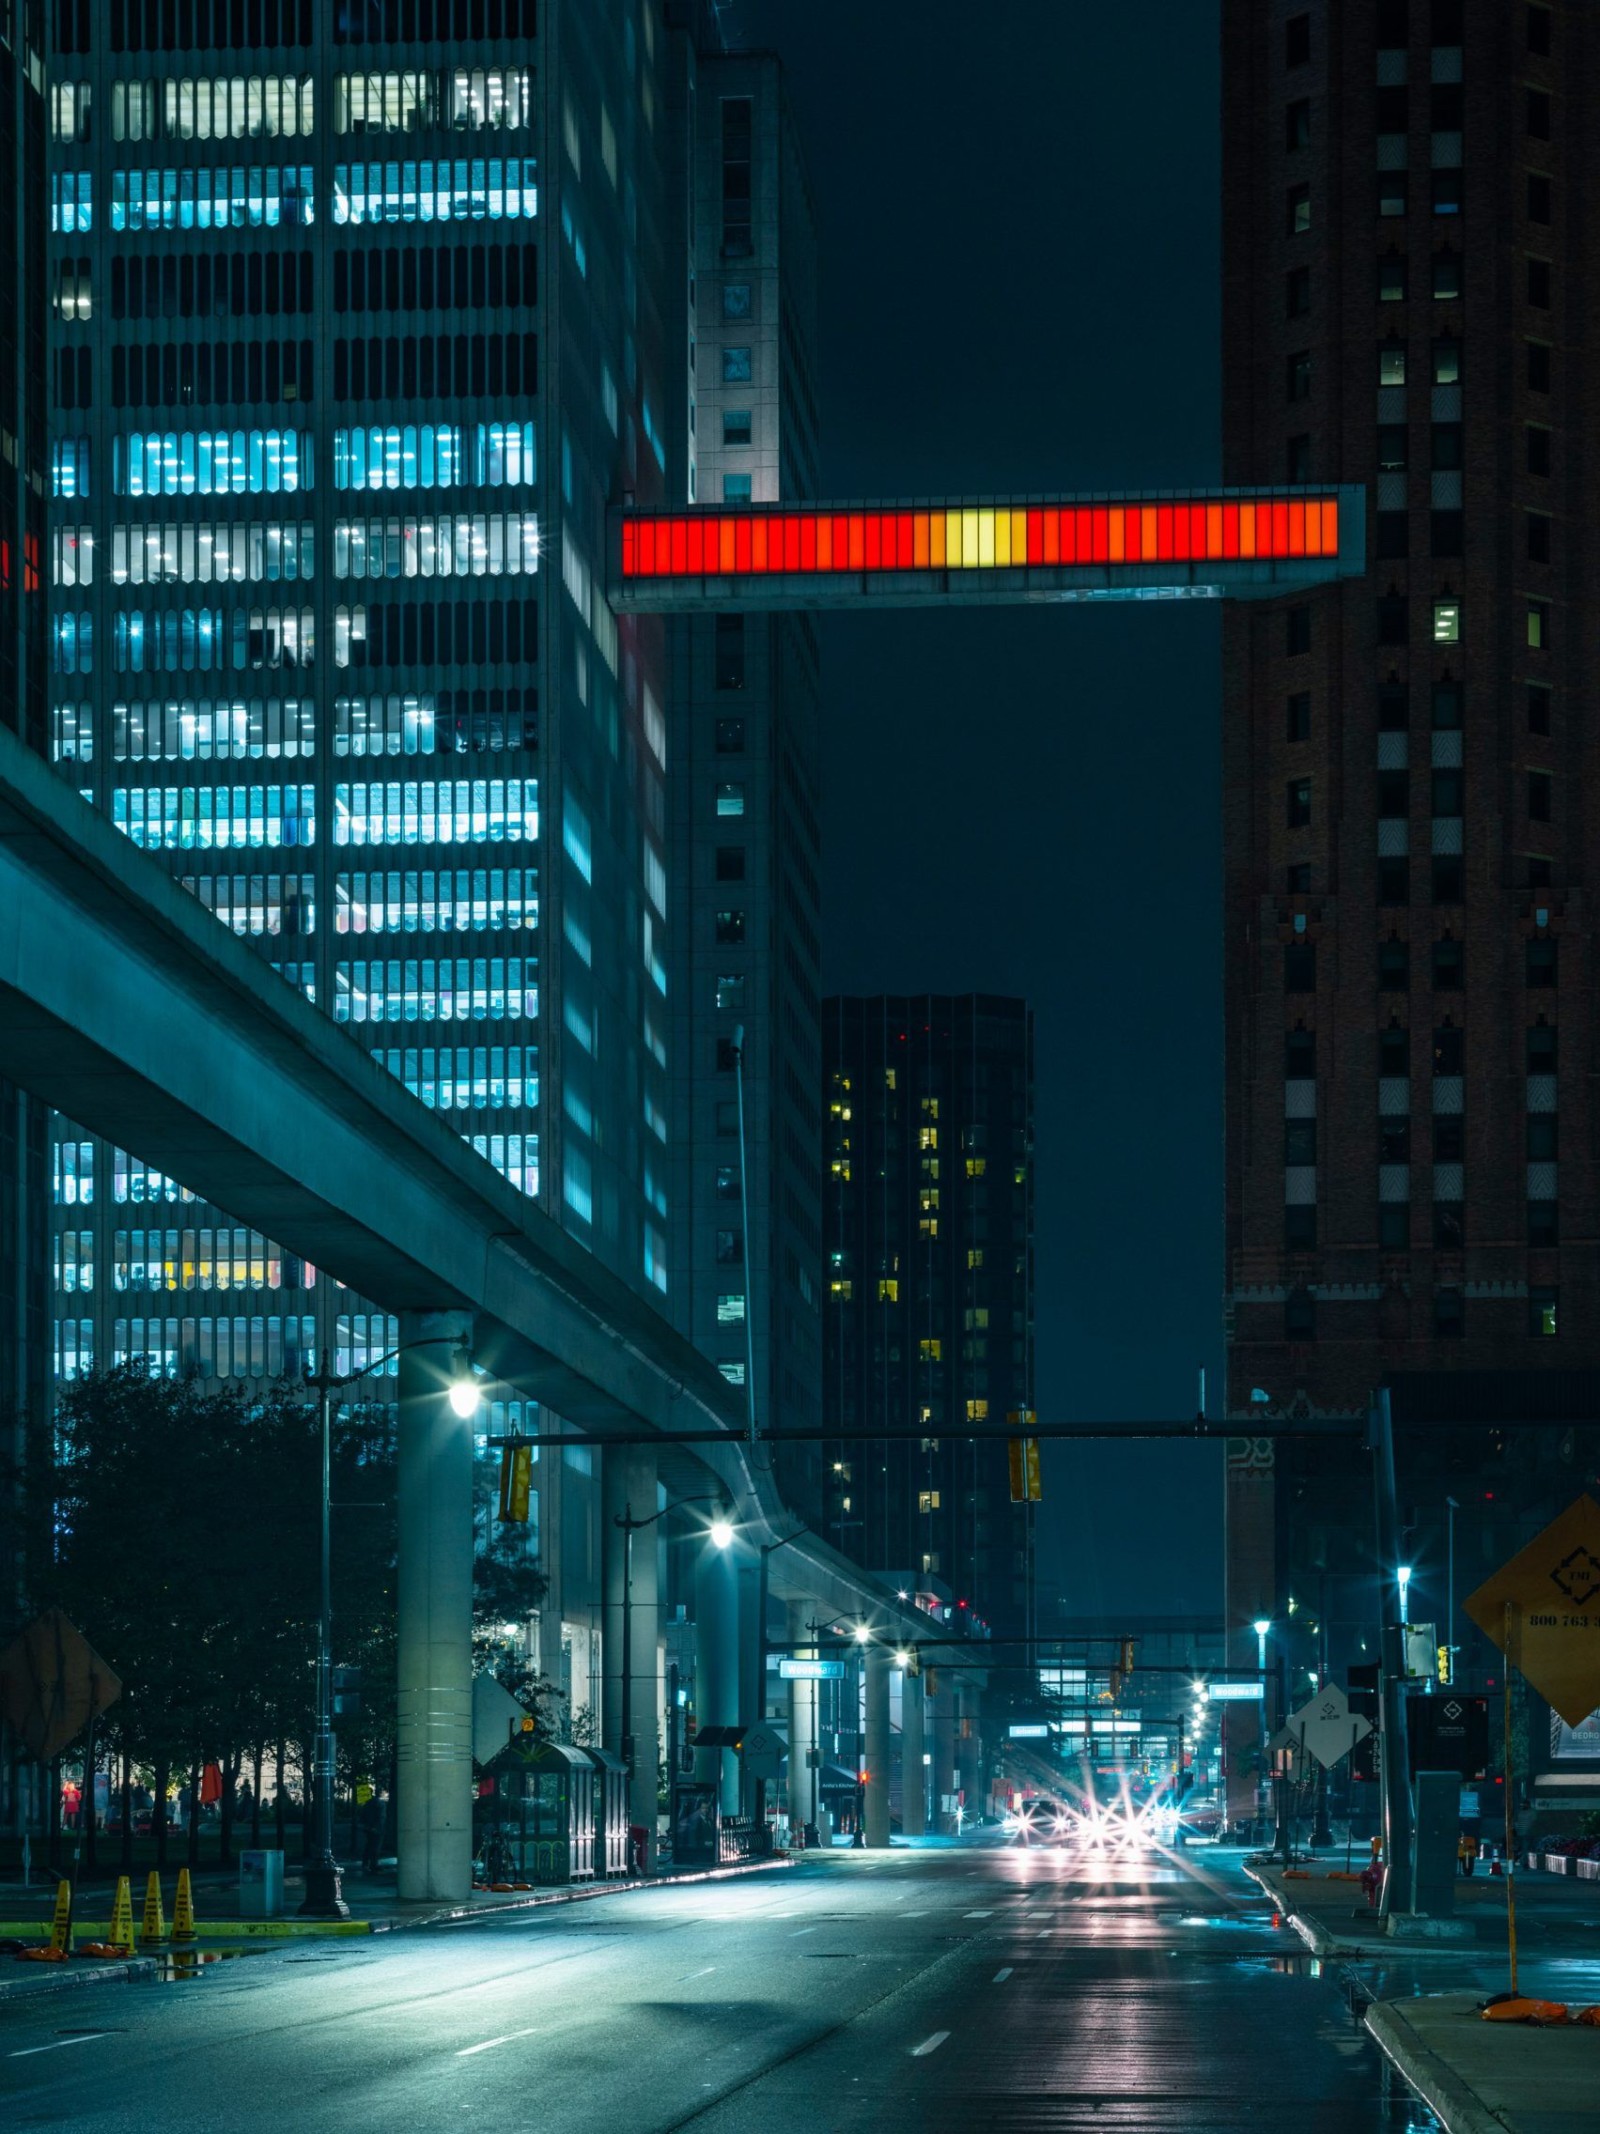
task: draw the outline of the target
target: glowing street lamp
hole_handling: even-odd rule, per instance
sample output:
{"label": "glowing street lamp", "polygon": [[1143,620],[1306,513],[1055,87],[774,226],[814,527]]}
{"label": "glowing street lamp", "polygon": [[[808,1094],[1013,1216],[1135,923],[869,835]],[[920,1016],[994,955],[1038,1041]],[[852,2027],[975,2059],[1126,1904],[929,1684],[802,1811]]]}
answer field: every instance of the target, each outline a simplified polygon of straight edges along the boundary
{"label": "glowing street lamp", "polygon": [[1410,1564],[1404,1564],[1397,1567],[1396,1573],[1399,1591],[1400,1619],[1403,1626],[1408,1620],[1408,1587],[1413,1574]]}

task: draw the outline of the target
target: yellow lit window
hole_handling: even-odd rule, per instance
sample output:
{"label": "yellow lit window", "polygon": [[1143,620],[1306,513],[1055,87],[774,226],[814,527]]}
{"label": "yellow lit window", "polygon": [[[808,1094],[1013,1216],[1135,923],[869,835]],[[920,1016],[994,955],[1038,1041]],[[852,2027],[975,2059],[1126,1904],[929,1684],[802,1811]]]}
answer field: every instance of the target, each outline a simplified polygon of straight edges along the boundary
{"label": "yellow lit window", "polygon": [[989,1402],[985,1397],[966,1401],[966,1417],[968,1421],[974,1422],[986,1420],[989,1412]]}
{"label": "yellow lit window", "polygon": [[967,1254],[967,1265],[969,1269],[981,1269],[984,1264],[984,1249],[980,1247],[970,1247]]}
{"label": "yellow lit window", "polygon": [[884,1081],[885,1088],[892,1091],[897,1089],[897,1069],[891,1067],[885,1070]]}
{"label": "yellow lit window", "polygon": [[918,1509],[920,1514],[927,1514],[941,1508],[941,1493],[937,1490],[925,1490],[918,1493]]}
{"label": "yellow lit window", "polygon": [[924,1216],[919,1220],[919,1234],[926,1238],[936,1238],[938,1234],[938,1223],[936,1217]]}
{"label": "yellow lit window", "polygon": [[942,1360],[942,1342],[938,1337],[922,1339],[919,1343],[919,1353],[923,1360],[932,1361]]}
{"label": "yellow lit window", "polygon": [[966,1163],[966,1173],[970,1178],[982,1177],[986,1172],[986,1158],[980,1157],[968,1157]]}
{"label": "yellow lit window", "polygon": [[878,1302],[898,1302],[898,1280],[894,1278],[880,1278],[878,1285]]}

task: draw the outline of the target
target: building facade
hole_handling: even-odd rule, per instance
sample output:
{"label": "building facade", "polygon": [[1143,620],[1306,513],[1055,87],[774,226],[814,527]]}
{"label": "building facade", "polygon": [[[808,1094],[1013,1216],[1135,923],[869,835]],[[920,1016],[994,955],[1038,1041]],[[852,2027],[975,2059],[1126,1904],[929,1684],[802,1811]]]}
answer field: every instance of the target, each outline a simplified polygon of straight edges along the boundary
{"label": "building facade", "polygon": [[[4,178],[0,233],[0,534],[0,721],[36,748],[43,746],[48,706],[45,572],[47,447],[45,261],[46,236],[44,55],[40,12],[15,0],[0,0],[0,171]],[[34,1451],[46,1445],[50,1345],[47,1235],[49,1158],[46,1111],[35,1100],[0,1080],[0,1462],[0,1643],[18,1628],[23,1532],[22,1478]],[[6,1721],[0,1717],[0,1828],[18,1828],[34,1800],[27,1767],[13,1758]]]}
{"label": "building facade", "polygon": [[[819,651],[808,615],[679,618],[672,624],[675,888],[675,1201],[685,1212],[685,1257],[677,1304],[683,1327],[734,1383],[745,1386],[762,1429],[814,1430],[821,1420],[822,1322]],[[814,494],[816,461],[816,246],[811,196],[778,62],[770,53],[702,54],[685,98],[685,136],[691,147],[682,435],[689,499],[771,501]],[[815,1444],[789,1448],[780,1481],[800,1516],[820,1515],[820,1450]],[[745,1130],[741,1157],[738,1077],[742,1068]]]}
{"label": "building facade", "polygon": [[[1227,481],[1336,480],[1368,486],[1368,581],[1227,613],[1224,622],[1227,1246],[1230,1412],[1358,1414],[1388,1376],[1592,1368],[1600,1338],[1592,1089],[1595,1032],[1589,807],[1599,550],[1587,531],[1583,476],[1600,412],[1584,366],[1598,323],[1586,201],[1600,154],[1585,114],[1600,26],[1585,7],[1488,0],[1378,0],[1376,5],[1228,0],[1223,12],[1224,456]],[[1289,1505],[1367,1467],[1356,1439],[1298,1449],[1286,1462],[1265,1439],[1241,1436],[1229,1450],[1229,1612],[1243,1653],[1252,1615],[1277,1616],[1317,1568],[1294,1541]],[[1401,1491],[1422,1486],[1427,1458],[1401,1443]]]}
{"label": "building facade", "polygon": [[869,1567],[902,1574],[914,1588],[931,1579],[998,1632],[1022,1633],[1032,1625],[1032,1507],[1012,1503],[1006,1445],[971,1440],[1033,1406],[1033,1024],[1022,1001],[970,995],[829,999],[823,1017],[826,1102],[824,1411],[827,1429],[827,1537]]}
{"label": "building facade", "polygon": [[[216,913],[608,1265],[656,1301],[671,1305],[667,641],[662,623],[614,619],[603,593],[607,510],[668,494],[666,295],[682,250],[667,195],[670,32],[659,9],[513,0],[55,2],[50,10],[51,574],[48,747],[66,774]],[[61,1123],[55,1134],[56,1377],[126,1360],[228,1381],[297,1373],[316,1350],[357,1371],[393,1346],[394,1321],[146,1165]],[[539,1478],[538,1546],[554,1582],[542,1663],[593,1702],[599,1477],[577,1449]],[[486,1435],[526,1417],[510,1397],[485,1408]]]}

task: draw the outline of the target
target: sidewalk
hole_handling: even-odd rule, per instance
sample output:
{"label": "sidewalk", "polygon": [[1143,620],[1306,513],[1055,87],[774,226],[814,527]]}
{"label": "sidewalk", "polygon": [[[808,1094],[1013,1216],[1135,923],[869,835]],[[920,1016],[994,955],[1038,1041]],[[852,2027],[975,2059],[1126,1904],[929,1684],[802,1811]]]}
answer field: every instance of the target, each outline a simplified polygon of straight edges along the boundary
{"label": "sidewalk", "polygon": [[[462,1902],[403,1902],[397,1896],[392,1872],[371,1878],[354,1871],[343,1876],[344,1895],[353,1916],[347,1921],[300,1920],[295,1913],[304,1886],[298,1872],[285,1877],[285,1914],[268,1921],[239,1921],[237,1875],[212,1874],[193,1880],[197,1948],[256,1940],[276,1944],[305,1938],[366,1936],[450,1923],[484,1914],[510,1912],[790,1869],[799,1856],[781,1856],[722,1867],[511,1892],[476,1890]],[[0,1951],[0,2001],[75,1985],[155,1975],[155,1961],[142,1955],[127,1962],[84,1960],[49,1967],[9,1963]],[[49,1938],[55,1883],[0,1889],[0,1936],[42,1942]],[[74,1935],[85,1940],[108,1933],[115,1879],[79,1885],[74,1902]],[[162,1880],[169,1925],[177,1871],[170,1868]],[[131,1891],[136,1926],[144,1895],[142,1881]]]}
{"label": "sidewalk", "polygon": [[[1600,2125],[1600,2029],[1485,2023],[1479,2015],[1483,1999],[1506,1984],[1506,1880],[1478,1875],[1455,1882],[1455,1920],[1402,1920],[1392,1936],[1357,1884],[1333,1879],[1321,1872],[1285,1871],[1257,1860],[1241,1864],[1316,1957],[1404,1958],[1415,1989],[1405,1997],[1374,2001],[1366,2010],[1364,2024],[1406,2080],[1438,2116],[1448,2134],[1593,2134]],[[1581,1990],[1572,1983],[1600,1962],[1600,1888],[1570,1876],[1522,1873],[1516,1883],[1522,1990],[1579,2006],[1600,1997],[1600,1990]]]}

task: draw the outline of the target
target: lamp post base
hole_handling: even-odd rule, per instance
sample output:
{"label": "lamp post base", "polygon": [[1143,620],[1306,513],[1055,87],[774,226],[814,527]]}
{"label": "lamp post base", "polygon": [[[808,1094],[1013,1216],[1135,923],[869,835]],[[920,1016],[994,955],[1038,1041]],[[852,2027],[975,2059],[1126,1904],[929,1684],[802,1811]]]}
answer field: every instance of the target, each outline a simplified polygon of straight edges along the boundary
{"label": "lamp post base", "polygon": [[347,1919],[351,1916],[349,1907],[343,1898],[340,1866],[330,1855],[307,1864],[305,1870],[305,1894],[297,1916],[311,1918]]}

